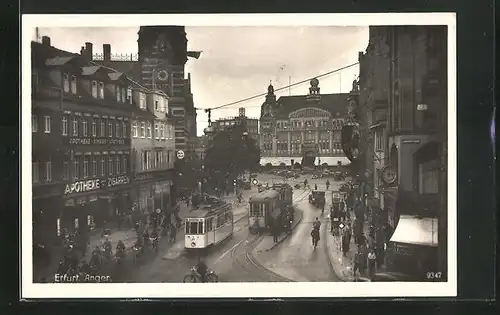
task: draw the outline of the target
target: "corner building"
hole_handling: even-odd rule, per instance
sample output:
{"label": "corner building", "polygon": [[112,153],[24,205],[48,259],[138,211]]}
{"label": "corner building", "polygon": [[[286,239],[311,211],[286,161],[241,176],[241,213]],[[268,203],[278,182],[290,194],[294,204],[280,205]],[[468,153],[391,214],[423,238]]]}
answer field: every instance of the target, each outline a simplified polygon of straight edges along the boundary
{"label": "corner building", "polygon": [[56,243],[64,230],[77,231],[84,235],[91,229],[102,225],[117,218],[129,207],[132,187],[130,169],[130,120],[132,107],[127,97],[131,92],[128,88],[130,82],[126,76],[111,69],[92,64],[85,56],[74,54],[57,49],[50,45],[50,38],[44,37],[42,43],[32,42],[32,71],[33,75],[32,120],[32,164],[34,239],[38,242],[45,245]]}

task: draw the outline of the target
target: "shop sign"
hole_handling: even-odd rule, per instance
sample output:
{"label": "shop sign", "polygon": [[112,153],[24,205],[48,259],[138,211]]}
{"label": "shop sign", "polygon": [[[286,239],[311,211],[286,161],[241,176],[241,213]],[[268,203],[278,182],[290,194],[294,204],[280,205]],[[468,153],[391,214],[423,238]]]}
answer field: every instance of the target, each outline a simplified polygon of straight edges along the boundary
{"label": "shop sign", "polygon": [[65,190],[64,193],[66,195],[74,193],[85,192],[90,191],[97,190],[101,188],[101,180],[99,179],[94,179],[92,180],[82,181],[78,181],[70,184],[66,184]]}
{"label": "shop sign", "polygon": [[109,187],[113,187],[115,186],[124,185],[130,183],[128,176],[118,176],[116,177],[108,178],[107,182],[107,186]]}
{"label": "shop sign", "polygon": [[77,138],[73,137],[68,139],[68,144],[71,145],[123,145],[128,143],[127,139],[120,139],[98,138]]}

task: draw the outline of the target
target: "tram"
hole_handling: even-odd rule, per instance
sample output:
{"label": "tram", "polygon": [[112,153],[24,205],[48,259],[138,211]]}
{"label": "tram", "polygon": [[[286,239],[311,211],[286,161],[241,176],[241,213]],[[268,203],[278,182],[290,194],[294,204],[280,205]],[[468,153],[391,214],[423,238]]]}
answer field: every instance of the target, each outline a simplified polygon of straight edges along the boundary
{"label": "tram", "polygon": [[204,249],[215,245],[230,237],[233,233],[234,223],[232,209],[232,205],[221,201],[221,202],[209,205],[203,205],[198,209],[190,212],[188,217],[185,218],[185,249]]}
{"label": "tram", "polygon": [[[276,220],[280,220],[287,216],[293,220],[293,213],[292,200],[293,190],[291,186],[287,184],[275,184],[268,190],[263,191],[249,198],[249,229],[251,233],[270,228],[272,223]],[[285,225],[289,222],[283,222]]]}

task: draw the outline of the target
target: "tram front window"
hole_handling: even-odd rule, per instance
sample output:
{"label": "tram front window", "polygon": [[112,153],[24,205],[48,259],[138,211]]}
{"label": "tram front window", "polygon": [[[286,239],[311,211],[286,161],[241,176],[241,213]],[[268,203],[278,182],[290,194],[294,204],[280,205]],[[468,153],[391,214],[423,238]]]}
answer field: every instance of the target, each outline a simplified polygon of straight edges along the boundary
{"label": "tram front window", "polygon": [[203,234],[203,223],[201,222],[188,222],[188,224],[186,226],[186,234],[192,235],[199,234]]}
{"label": "tram front window", "polygon": [[264,206],[263,204],[252,204],[251,212],[251,216],[263,216],[263,212]]}

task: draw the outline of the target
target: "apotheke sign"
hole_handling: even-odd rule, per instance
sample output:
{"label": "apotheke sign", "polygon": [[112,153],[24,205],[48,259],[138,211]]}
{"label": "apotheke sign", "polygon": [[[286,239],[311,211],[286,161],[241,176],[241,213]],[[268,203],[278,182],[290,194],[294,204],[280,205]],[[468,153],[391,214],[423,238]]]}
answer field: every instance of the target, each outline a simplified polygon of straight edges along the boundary
{"label": "apotheke sign", "polygon": [[102,138],[69,138],[68,140],[68,144],[73,145],[124,145],[129,143],[131,141],[128,139],[124,139]]}
{"label": "apotheke sign", "polygon": [[105,179],[95,179],[83,181],[79,181],[71,183],[66,185],[65,188],[64,194],[67,195],[75,193],[86,192],[98,190],[107,187],[111,187],[123,185],[130,183],[128,176],[118,176],[116,177],[112,177]]}

